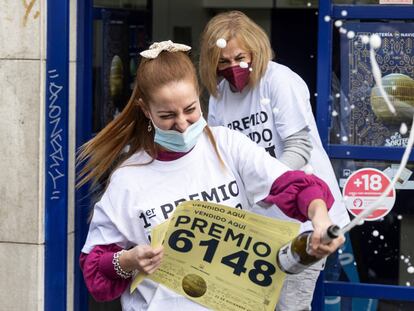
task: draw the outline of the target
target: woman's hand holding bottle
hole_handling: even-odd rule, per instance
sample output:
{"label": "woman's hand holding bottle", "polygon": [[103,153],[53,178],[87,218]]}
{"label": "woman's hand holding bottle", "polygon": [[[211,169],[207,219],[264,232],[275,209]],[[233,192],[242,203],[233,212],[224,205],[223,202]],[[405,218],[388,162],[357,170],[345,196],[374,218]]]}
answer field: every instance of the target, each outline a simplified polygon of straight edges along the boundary
{"label": "woman's hand holding bottle", "polygon": [[327,256],[336,251],[345,241],[343,234],[339,235],[339,227],[335,226],[330,219],[326,205],[324,201],[320,199],[316,199],[311,202],[309,206],[308,213],[309,218],[312,222],[313,227],[314,229],[309,241],[308,246],[307,252],[314,256],[318,258],[322,258]]}
{"label": "woman's hand holding bottle", "polygon": [[333,224],[329,217],[325,202],[320,199],[315,199],[309,204],[308,215],[314,227],[314,231],[307,231],[300,234],[287,244],[281,247],[278,252],[277,261],[279,268],[283,271],[289,274],[295,274],[301,272],[321,259],[327,256],[335,251],[344,243],[345,239],[343,235],[339,235],[339,227]]}

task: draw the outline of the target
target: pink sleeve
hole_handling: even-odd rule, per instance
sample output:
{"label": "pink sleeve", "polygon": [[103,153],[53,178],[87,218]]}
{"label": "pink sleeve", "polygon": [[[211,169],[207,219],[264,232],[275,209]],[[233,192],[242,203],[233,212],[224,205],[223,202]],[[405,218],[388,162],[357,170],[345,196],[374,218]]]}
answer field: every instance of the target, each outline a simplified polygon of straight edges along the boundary
{"label": "pink sleeve", "polygon": [[308,220],[308,209],[310,202],[316,199],[321,199],[325,201],[329,211],[334,201],[334,199],[328,186],[324,181],[314,175],[308,175],[301,171],[288,171],[277,178],[272,185],[269,195],[263,200],[264,202],[277,205],[286,215],[302,222]]}
{"label": "pink sleeve", "polygon": [[117,275],[112,263],[113,254],[121,249],[120,247],[114,244],[109,245],[95,246],[89,254],[81,253],[80,258],[80,265],[86,285],[90,293],[96,301],[109,301],[114,300],[122,295],[130,283],[130,279],[123,279]]}

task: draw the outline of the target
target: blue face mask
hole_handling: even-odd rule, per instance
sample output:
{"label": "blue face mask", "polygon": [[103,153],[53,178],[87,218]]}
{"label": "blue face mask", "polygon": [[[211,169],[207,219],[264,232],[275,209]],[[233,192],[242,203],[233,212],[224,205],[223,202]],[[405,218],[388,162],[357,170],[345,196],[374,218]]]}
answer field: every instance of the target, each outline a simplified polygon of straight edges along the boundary
{"label": "blue face mask", "polygon": [[187,152],[195,146],[207,123],[203,117],[204,116],[200,116],[199,120],[188,127],[183,133],[173,130],[164,130],[160,129],[152,122],[154,126],[155,130],[154,142],[169,150],[177,152]]}

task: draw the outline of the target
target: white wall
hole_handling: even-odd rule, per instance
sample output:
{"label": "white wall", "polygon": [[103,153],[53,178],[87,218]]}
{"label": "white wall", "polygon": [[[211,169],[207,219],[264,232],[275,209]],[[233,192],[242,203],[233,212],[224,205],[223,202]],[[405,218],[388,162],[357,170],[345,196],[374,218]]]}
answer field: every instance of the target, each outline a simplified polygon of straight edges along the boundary
{"label": "white wall", "polygon": [[1,5],[0,16],[0,171],[0,300],[1,310],[43,310],[43,267],[44,257],[43,210],[43,143],[44,85],[44,63],[45,0],[24,1],[4,0]]}

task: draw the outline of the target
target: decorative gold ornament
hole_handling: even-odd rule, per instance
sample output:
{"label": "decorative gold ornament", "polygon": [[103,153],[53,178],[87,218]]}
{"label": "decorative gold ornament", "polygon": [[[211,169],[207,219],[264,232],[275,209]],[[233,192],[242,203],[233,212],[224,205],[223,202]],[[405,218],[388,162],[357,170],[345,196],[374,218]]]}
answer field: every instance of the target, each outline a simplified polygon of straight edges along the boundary
{"label": "decorative gold ornament", "polygon": [[377,85],[372,88],[371,93],[371,101],[372,109],[377,117],[386,125],[398,125],[403,122],[407,123],[411,123],[414,112],[414,80],[410,77],[406,75],[398,73],[393,73],[382,77],[382,84],[385,91],[388,95],[390,101],[394,106],[396,110],[396,115],[391,113]]}
{"label": "decorative gold ornament", "polygon": [[121,58],[117,55],[115,55],[112,60],[110,70],[109,84],[110,90],[110,94],[111,98],[116,98],[116,97],[121,95],[123,91],[124,71],[124,70]]}
{"label": "decorative gold ornament", "polygon": [[185,293],[190,296],[193,297],[200,297],[204,295],[206,293],[207,289],[207,285],[204,279],[201,277],[195,274],[188,274],[183,278],[182,283],[182,287]]}

